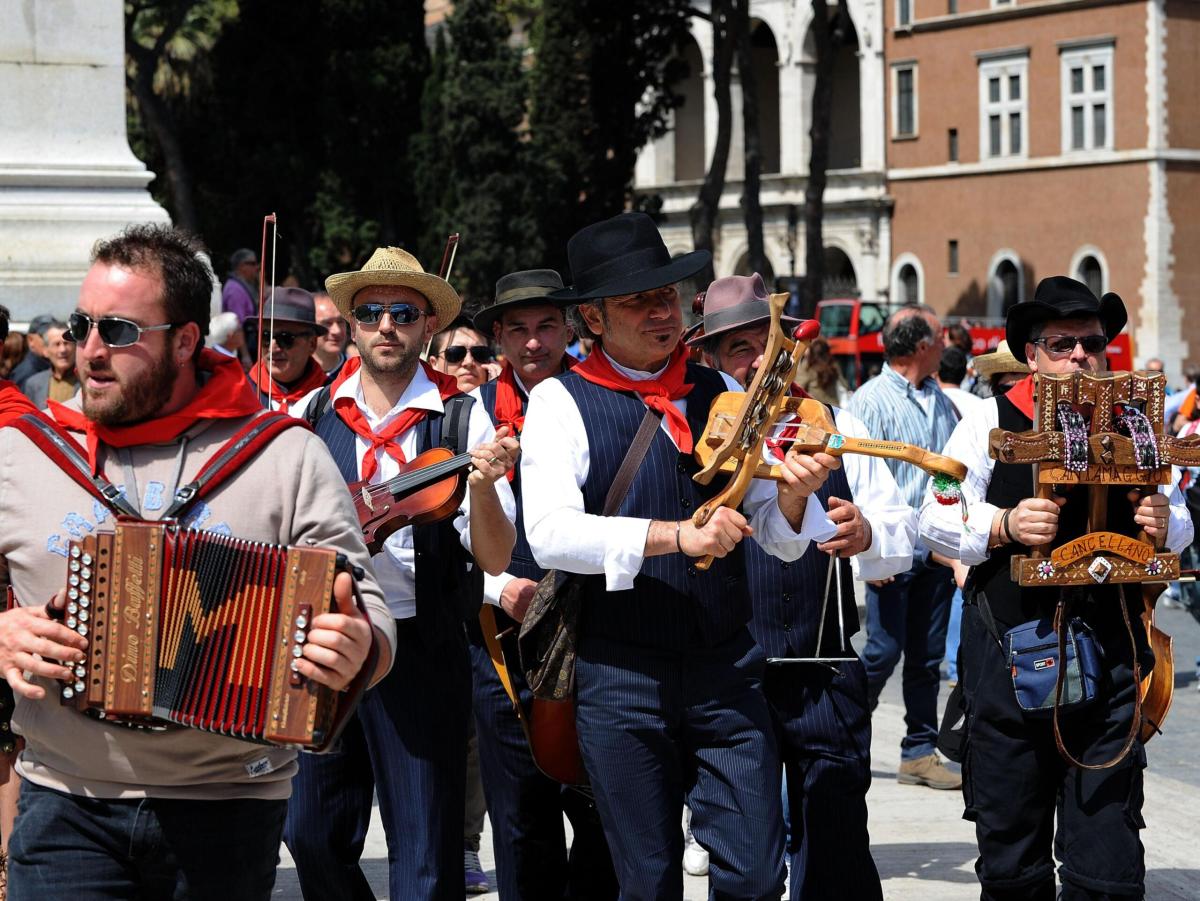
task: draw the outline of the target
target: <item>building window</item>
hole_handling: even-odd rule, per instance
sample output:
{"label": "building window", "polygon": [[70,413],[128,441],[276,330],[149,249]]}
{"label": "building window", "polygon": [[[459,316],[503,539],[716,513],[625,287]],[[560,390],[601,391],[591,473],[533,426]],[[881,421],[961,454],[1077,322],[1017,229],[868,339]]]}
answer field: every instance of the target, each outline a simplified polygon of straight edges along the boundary
{"label": "building window", "polygon": [[947,14],[953,15],[958,13],[958,0],[947,0]]}
{"label": "building window", "polygon": [[910,25],[912,20],[912,0],[896,0],[897,4],[897,23],[898,27],[905,27]]}
{"label": "building window", "polygon": [[995,317],[1006,316],[1010,308],[1022,300],[1022,268],[1018,259],[1010,252],[1005,251],[994,258],[987,285],[988,299],[988,315]]}
{"label": "building window", "polygon": [[958,133],[958,129],[949,129],[948,134],[948,157],[950,162],[957,162],[959,158]]}
{"label": "building window", "polygon": [[952,275],[959,275],[959,246],[958,241],[953,239],[948,241],[948,273]]}
{"label": "building window", "polygon": [[1113,94],[1112,81],[1113,71],[1113,43],[1065,49],[1061,52],[1062,113],[1062,148],[1064,153],[1112,148]]}
{"label": "building window", "polygon": [[1079,262],[1076,271],[1076,279],[1085,284],[1094,295],[1098,298],[1103,294],[1104,286],[1103,269],[1099,260],[1094,256],[1089,254],[1084,256]]}
{"label": "building window", "polygon": [[918,111],[917,94],[917,66],[912,63],[895,64],[892,69],[893,81],[893,137],[911,137],[917,135],[917,115]]}
{"label": "building window", "polygon": [[915,304],[919,302],[919,278],[915,267],[910,264],[906,264],[901,268],[898,278],[901,304]]}
{"label": "building window", "polygon": [[980,81],[980,159],[996,159],[1010,157],[1024,157],[1027,151],[1028,107],[1027,86],[1028,54],[981,60],[979,65]]}

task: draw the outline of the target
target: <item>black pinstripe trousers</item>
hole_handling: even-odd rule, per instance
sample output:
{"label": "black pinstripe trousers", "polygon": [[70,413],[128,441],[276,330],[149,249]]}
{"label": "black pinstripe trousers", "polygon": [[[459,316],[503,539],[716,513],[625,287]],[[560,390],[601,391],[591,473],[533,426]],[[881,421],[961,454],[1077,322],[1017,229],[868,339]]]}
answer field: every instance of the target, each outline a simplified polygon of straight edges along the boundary
{"label": "black pinstripe trousers", "polygon": [[414,619],[397,620],[397,644],[393,667],[386,678],[369,691],[344,733],[340,752],[322,755],[301,754],[288,811],[284,838],[294,860],[305,901],[375,899],[358,863],[369,824],[373,793],[377,795],[388,848],[390,898],[411,901],[462,901],[465,876],[463,865],[463,823],[465,800],[467,723],[470,712],[470,671],[465,636],[462,631],[429,648],[422,639]]}
{"label": "black pinstripe trousers", "polygon": [[683,895],[681,809],[685,801],[692,810],[692,834],[710,853],[710,892],[713,899],[780,899],[784,888],[783,841],[779,764],[769,712],[760,686],[765,657],[745,629],[719,646],[670,652],[587,635],[580,640],[576,673],[577,721],[581,745],[620,884],[622,901],[676,900]]}

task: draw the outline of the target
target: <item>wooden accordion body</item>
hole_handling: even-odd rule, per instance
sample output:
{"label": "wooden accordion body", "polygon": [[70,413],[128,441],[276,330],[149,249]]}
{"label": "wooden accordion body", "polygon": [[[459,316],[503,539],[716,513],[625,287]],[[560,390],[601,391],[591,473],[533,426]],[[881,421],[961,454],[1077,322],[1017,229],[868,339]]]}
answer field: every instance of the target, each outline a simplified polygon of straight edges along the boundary
{"label": "wooden accordion body", "polygon": [[260,743],[321,751],[332,739],[337,692],[303,678],[294,669],[313,617],[330,610],[333,580],[342,562],[334,550],[270,545],[164,523],[118,521],[115,532],[93,533],[69,545],[67,625],[89,641],[85,661],[74,666],[75,681],[62,684],[62,702],[109,721],[138,726],[179,725]]}

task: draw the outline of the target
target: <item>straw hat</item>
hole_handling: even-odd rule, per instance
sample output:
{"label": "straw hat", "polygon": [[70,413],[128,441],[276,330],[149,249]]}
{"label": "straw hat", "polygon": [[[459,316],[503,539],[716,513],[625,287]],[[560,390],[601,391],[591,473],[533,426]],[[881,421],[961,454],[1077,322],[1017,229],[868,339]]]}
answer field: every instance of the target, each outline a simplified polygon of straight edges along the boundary
{"label": "straw hat", "polygon": [[1016,359],[1010,350],[1007,340],[1002,340],[993,352],[974,357],[972,364],[980,379],[990,379],[993,375],[1002,373],[1019,374],[1027,374],[1031,371],[1026,364]]}
{"label": "straw hat", "polygon": [[446,328],[459,314],[462,304],[460,296],[444,279],[425,271],[417,259],[405,250],[393,246],[376,249],[361,271],[333,274],[324,281],[328,293],[342,315],[348,319],[352,318],[353,299],[356,293],[365,287],[376,286],[404,286],[418,291],[428,300],[441,328]]}

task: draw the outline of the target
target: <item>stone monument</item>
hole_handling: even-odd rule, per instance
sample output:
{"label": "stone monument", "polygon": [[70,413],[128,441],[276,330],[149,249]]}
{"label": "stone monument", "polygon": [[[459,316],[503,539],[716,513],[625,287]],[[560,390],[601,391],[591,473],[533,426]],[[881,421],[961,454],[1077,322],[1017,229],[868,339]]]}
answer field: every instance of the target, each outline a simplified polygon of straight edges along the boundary
{"label": "stone monument", "polygon": [[65,317],[74,307],[93,243],[132,222],[168,222],[167,212],[152,199],[146,188],[153,175],[130,151],[126,129],[123,0],[0,0],[0,171],[0,303],[8,306],[16,323],[43,312]]}

